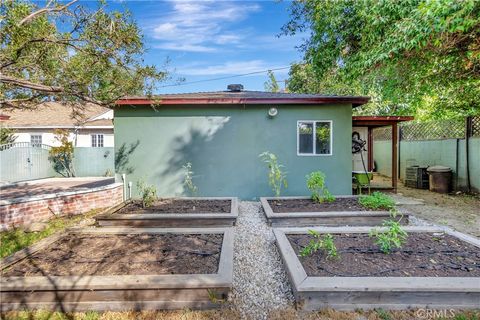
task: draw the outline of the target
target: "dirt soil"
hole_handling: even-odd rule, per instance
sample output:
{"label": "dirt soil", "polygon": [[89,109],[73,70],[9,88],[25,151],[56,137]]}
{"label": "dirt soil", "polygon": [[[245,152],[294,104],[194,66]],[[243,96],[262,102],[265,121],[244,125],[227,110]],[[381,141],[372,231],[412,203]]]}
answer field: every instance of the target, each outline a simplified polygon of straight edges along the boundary
{"label": "dirt soil", "polygon": [[116,212],[122,214],[140,214],[171,213],[231,213],[231,200],[194,200],[172,199],[162,199],[156,201],[151,207],[143,208],[140,201],[134,201]]}
{"label": "dirt soil", "polygon": [[407,210],[416,216],[423,219],[436,224],[449,226],[459,231],[480,237],[480,195],[454,194],[441,194],[424,190],[408,188],[402,186],[397,191],[404,196],[425,200],[423,205],[403,205]]}
{"label": "dirt soil", "polygon": [[345,211],[375,211],[364,207],[360,205],[357,198],[337,198],[332,202],[317,203],[310,199],[293,199],[271,200],[268,201],[274,213],[304,212],[322,212]]}
{"label": "dirt soil", "polygon": [[[447,234],[417,233],[410,233],[406,243],[401,249],[395,249],[389,254],[382,253],[372,239],[366,234],[344,234],[334,235],[334,241],[338,251],[338,257],[328,259],[321,249],[310,256],[299,258],[308,276],[333,277],[438,277],[480,277],[480,248],[467,243]],[[308,244],[313,237],[309,235],[286,235],[298,255],[302,248]]]}
{"label": "dirt soil", "polygon": [[217,273],[223,239],[223,235],[215,234],[190,235],[170,234],[95,235],[94,235],[81,235],[64,237],[42,250],[2,271],[2,276],[47,276],[94,275],[98,276],[111,275],[150,275],[173,274],[212,274]]}

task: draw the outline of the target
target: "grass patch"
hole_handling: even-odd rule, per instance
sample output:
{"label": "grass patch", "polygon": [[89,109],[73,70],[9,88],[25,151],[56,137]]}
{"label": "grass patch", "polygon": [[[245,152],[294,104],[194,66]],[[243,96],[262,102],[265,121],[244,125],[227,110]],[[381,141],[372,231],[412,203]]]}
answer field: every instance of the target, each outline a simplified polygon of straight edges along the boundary
{"label": "grass patch", "polygon": [[395,204],[395,201],[389,196],[383,193],[379,192],[373,192],[371,195],[359,197],[359,202],[363,207],[375,210],[380,209],[390,210],[390,209],[394,208]]}
{"label": "grass patch", "polygon": [[97,214],[101,209],[95,209],[83,214],[55,218],[47,222],[47,226],[43,231],[37,232],[27,232],[20,228],[16,228],[8,231],[0,232],[0,258],[2,258],[10,255],[17,251],[29,246],[40,240],[49,236],[57,232],[61,232],[67,228],[72,226],[84,219],[89,218]]}

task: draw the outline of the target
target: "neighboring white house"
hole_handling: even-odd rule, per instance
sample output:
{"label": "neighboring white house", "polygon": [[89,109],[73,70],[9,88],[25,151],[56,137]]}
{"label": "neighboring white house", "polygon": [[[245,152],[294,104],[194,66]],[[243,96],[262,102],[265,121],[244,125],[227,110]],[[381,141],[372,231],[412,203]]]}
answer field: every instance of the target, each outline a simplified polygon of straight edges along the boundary
{"label": "neighboring white house", "polygon": [[26,110],[18,110],[3,112],[0,118],[2,127],[7,127],[15,130],[16,142],[29,142],[33,144],[43,144],[51,146],[58,146],[59,142],[55,140],[54,129],[68,129],[70,132],[70,139],[73,143],[75,147],[114,147],[113,120],[113,110],[89,104],[85,106],[81,116],[72,118],[72,108],[55,102],[46,102],[34,108]]}

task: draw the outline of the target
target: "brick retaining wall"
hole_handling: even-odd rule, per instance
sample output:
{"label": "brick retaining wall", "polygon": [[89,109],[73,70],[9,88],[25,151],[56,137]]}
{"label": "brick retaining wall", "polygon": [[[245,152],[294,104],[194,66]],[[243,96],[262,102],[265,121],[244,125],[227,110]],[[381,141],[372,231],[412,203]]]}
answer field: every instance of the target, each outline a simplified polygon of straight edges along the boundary
{"label": "brick retaining wall", "polygon": [[41,221],[46,221],[56,216],[61,216],[81,214],[97,208],[107,208],[118,204],[123,201],[123,184],[119,183],[109,185],[91,189],[57,193],[59,194],[48,194],[39,196],[19,198],[10,200],[2,200],[0,204],[0,230],[4,230]]}

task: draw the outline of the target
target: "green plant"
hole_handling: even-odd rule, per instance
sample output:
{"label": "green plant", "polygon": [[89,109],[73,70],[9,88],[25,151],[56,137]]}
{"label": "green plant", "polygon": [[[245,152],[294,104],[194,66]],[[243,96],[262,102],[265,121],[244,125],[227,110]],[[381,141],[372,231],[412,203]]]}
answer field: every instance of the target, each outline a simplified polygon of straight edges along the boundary
{"label": "green plant", "polygon": [[386,254],[390,254],[393,248],[401,248],[406,240],[408,236],[407,232],[403,229],[400,223],[402,218],[396,220],[396,218],[398,211],[394,208],[390,210],[391,218],[383,222],[383,226],[387,228],[384,232],[380,232],[376,229],[372,230],[369,235],[376,238],[375,244],[379,246],[381,251]]}
{"label": "green plant", "polygon": [[395,202],[392,198],[385,194],[380,192],[374,192],[370,195],[366,196],[361,196],[358,201],[364,207],[371,209],[384,209],[389,210],[395,207]]}
{"label": "green plant", "polygon": [[154,203],[157,198],[156,189],[154,185],[147,185],[144,181],[140,180],[141,181],[137,181],[137,187],[139,190],[141,195],[142,201],[142,207],[145,208],[150,207]]}
{"label": "green plant", "polygon": [[306,176],[307,180],[307,187],[312,193],[312,200],[320,203],[327,202],[331,202],[335,201],[335,198],[329,191],[326,187],[325,180],[325,174],[320,171],[315,171]]}
{"label": "green plant", "polygon": [[192,165],[189,161],[188,163],[181,167],[184,169],[184,180],[183,184],[188,190],[191,195],[196,195],[198,190],[198,188],[193,182],[193,177],[194,173],[192,170]]}
{"label": "green plant", "polygon": [[9,144],[14,143],[16,139],[15,132],[13,129],[4,127],[0,127],[0,145]]}
{"label": "green plant", "polygon": [[335,245],[333,236],[330,234],[326,234],[322,236],[321,234],[313,230],[308,230],[308,234],[312,236],[315,239],[310,240],[309,244],[300,251],[300,256],[304,257],[312,255],[315,252],[321,249],[325,251],[327,255],[327,258],[332,258],[337,257],[337,250]]}
{"label": "green plant", "polygon": [[277,197],[280,197],[282,186],[287,189],[288,185],[286,178],[286,172],[283,172],[282,169],[285,166],[278,164],[278,160],[276,155],[267,151],[260,154],[259,156],[268,166],[269,172],[268,174],[269,184]]}
{"label": "green plant", "polygon": [[64,129],[54,129],[54,140],[60,144],[59,146],[53,147],[49,150],[49,159],[52,163],[55,171],[65,177],[75,177],[75,172],[73,164],[74,155],[74,151],[73,144],[69,139],[70,134],[68,130]]}
{"label": "green plant", "polygon": [[215,290],[211,289],[207,289],[208,295],[209,300],[213,303],[215,304],[224,303],[225,301],[225,300],[220,293],[219,295]]}

